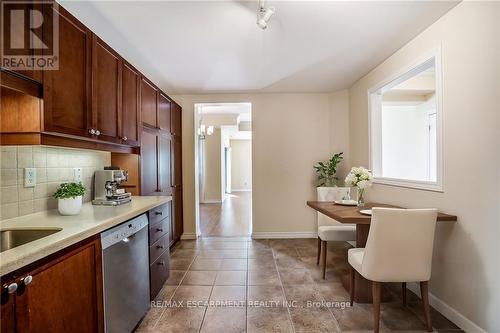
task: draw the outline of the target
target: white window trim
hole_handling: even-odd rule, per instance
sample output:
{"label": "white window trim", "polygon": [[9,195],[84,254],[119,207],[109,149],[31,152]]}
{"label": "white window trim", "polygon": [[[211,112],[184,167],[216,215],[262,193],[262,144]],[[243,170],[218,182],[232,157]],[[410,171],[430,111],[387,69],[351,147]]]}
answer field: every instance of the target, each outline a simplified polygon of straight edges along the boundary
{"label": "white window trim", "polygon": [[411,180],[399,179],[383,177],[374,177],[373,182],[377,184],[409,188],[413,189],[434,191],[439,192],[444,192],[443,180],[444,172],[444,168],[443,149],[444,145],[443,124],[442,90],[443,92],[442,70],[441,47],[439,46],[423,56],[417,59],[409,65],[401,69],[396,73],[371,88],[367,90],[368,113],[368,131],[369,145],[368,149],[369,159],[369,166],[373,171],[373,158],[372,153],[373,149],[372,116],[372,106],[371,95],[380,90],[387,85],[408,73],[414,70],[433,58],[435,62],[436,88],[436,123],[437,159],[436,182]]}

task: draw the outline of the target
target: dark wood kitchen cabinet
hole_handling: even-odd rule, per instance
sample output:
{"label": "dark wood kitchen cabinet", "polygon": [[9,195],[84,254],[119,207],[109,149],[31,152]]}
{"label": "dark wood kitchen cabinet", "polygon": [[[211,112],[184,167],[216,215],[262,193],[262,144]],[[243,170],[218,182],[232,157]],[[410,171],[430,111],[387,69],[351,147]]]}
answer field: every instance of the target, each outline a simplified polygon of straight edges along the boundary
{"label": "dark wood kitchen cabinet", "polygon": [[92,239],[85,241],[18,270],[2,278],[2,286],[12,283],[17,283],[17,290],[9,294],[4,287],[2,291],[2,333],[12,332],[25,333],[52,332],[56,333],[71,332],[80,333],[95,332],[103,332],[102,273],[102,265],[100,239],[94,236]]}
{"label": "dark wood kitchen cabinet", "polygon": [[141,80],[140,90],[141,92],[141,115],[142,123],[149,126],[154,127],[158,127],[158,119],[157,121],[158,113],[158,89],[148,80],[144,76]]}
{"label": "dark wood kitchen cabinet", "polygon": [[171,195],[172,191],[171,186],[171,160],[172,156],[171,151],[171,136],[167,133],[160,132],[158,138],[159,143],[158,156],[158,162],[159,160],[158,168],[158,172],[159,180],[158,178],[159,185],[158,192],[165,195]]}
{"label": "dark wood kitchen cabinet", "polygon": [[133,67],[125,61],[123,61],[122,68],[122,123],[121,138],[122,142],[132,146],[139,146],[140,120],[140,106],[139,102],[140,82],[140,73]]}
{"label": "dark wood kitchen cabinet", "polygon": [[171,101],[167,96],[162,93],[159,94],[158,115],[158,127],[162,130],[169,132],[171,131],[171,106],[172,102]]}
{"label": "dark wood kitchen cabinet", "polygon": [[[44,131],[73,135],[83,137],[89,137],[88,131],[92,125],[91,100],[91,63],[92,35],[91,31],[60,6],[55,6],[47,3],[44,7],[44,24],[52,24],[54,16],[58,16],[59,26],[59,70],[47,70],[43,72],[44,126]],[[43,39],[52,45],[52,34],[45,32],[52,29],[48,29],[43,32]]]}
{"label": "dark wood kitchen cabinet", "polygon": [[169,276],[170,268],[170,254],[169,249],[171,214],[171,203],[169,202],[151,210],[148,212],[149,224],[149,239],[150,284],[150,296],[152,301],[154,299],[162,288]]}
{"label": "dark wood kitchen cabinet", "polygon": [[115,143],[121,143],[119,135],[121,131],[121,125],[122,101],[121,97],[122,91],[122,58],[115,52],[98,37],[94,34],[92,38],[92,127],[90,130],[94,138]]}
{"label": "dark wood kitchen cabinet", "polygon": [[158,169],[158,134],[156,130],[144,127],[141,134],[141,149],[140,160],[141,168],[140,166],[141,174],[141,195],[158,195],[158,176],[159,178]]}

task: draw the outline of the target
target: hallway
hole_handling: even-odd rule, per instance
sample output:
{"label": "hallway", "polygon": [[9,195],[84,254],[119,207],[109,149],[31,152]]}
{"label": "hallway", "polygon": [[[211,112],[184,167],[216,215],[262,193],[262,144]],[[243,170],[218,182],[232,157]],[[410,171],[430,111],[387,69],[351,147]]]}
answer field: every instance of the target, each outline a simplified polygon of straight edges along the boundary
{"label": "hallway", "polygon": [[212,237],[217,236],[221,237],[244,236],[250,236],[251,231],[252,207],[252,192],[235,192],[228,194],[225,201],[221,203],[200,204],[200,225],[202,237]]}

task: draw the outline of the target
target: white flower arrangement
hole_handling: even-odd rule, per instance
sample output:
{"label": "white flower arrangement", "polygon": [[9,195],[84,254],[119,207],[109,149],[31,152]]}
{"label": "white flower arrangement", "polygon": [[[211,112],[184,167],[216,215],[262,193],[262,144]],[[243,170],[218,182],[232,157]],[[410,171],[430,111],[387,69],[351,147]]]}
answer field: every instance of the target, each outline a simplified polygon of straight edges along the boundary
{"label": "white flower arrangement", "polygon": [[360,190],[364,190],[372,186],[373,181],[373,177],[369,170],[363,167],[353,167],[345,179],[346,186],[356,187],[360,189]]}

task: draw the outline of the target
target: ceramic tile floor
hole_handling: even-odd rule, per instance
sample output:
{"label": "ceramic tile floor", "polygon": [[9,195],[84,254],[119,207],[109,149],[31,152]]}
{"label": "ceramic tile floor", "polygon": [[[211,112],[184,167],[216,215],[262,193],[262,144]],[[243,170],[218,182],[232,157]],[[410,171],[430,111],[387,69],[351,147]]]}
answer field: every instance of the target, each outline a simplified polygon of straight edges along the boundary
{"label": "ceramic tile floor", "polygon": [[[359,332],[372,330],[371,304],[354,304],[353,308],[348,305],[349,294],[340,283],[339,275],[349,271],[345,258],[347,249],[351,247],[347,243],[335,242],[329,243],[327,280],[322,280],[320,267],[316,265],[316,239],[252,240],[246,238],[203,238],[197,241],[183,241],[176,245],[172,252],[170,277],[136,332],[204,332],[236,332],[264,332],[268,333],[291,332]],[[403,307],[397,286],[389,286],[392,301],[382,305],[381,320],[381,331],[425,332],[420,300],[409,291],[409,303],[407,307]],[[435,332],[461,333],[459,328],[433,309],[432,315]],[[316,301],[316,306],[307,306]]]}

